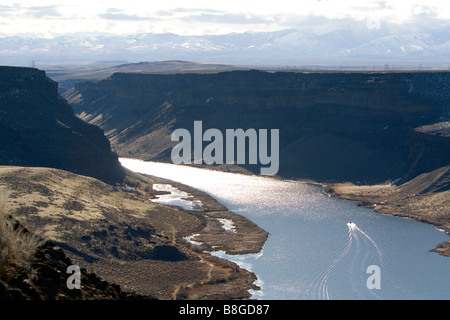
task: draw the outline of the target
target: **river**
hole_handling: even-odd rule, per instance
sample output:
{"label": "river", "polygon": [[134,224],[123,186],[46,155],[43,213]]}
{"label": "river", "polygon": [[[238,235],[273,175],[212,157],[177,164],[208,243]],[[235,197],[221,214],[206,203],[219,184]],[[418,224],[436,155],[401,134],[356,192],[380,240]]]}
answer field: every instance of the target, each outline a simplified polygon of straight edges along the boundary
{"label": "river", "polygon": [[437,244],[449,240],[448,235],[432,226],[409,219],[380,214],[357,205],[353,202],[330,197],[323,193],[320,186],[296,181],[275,179],[262,176],[251,176],[196,168],[192,167],[121,158],[122,165],[133,171],[161,177],[182,183],[207,193],[235,213],[245,216],[270,233],[261,253],[236,256],[231,256],[219,251],[212,254],[234,261],[257,275],[261,290],[251,291],[254,299],[287,300],[316,299],[446,299],[450,299],[450,258],[441,256],[432,251]]}

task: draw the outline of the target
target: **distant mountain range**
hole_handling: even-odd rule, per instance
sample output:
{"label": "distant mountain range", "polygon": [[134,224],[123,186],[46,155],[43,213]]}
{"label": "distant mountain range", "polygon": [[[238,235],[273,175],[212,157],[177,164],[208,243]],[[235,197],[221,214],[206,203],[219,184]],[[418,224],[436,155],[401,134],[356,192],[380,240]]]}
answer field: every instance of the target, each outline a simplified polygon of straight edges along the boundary
{"label": "distant mountain range", "polygon": [[147,33],[128,35],[67,35],[49,39],[42,38],[10,37],[0,38],[0,54],[3,58],[1,64],[16,61],[74,61],[116,60],[139,61],[171,60],[175,59],[216,63],[230,63],[242,65],[294,65],[298,66],[314,64],[348,66],[354,64],[372,68],[374,63],[383,68],[390,63],[390,67],[408,65],[417,68],[420,64],[447,68],[450,63],[450,26],[438,26],[424,30],[417,27],[383,24],[378,27],[370,27],[364,21],[347,27],[331,28],[325,31],[311,28],[291,29],[273,32],[254,32],[213,35],[185,36],[173,34],[159,34]]}

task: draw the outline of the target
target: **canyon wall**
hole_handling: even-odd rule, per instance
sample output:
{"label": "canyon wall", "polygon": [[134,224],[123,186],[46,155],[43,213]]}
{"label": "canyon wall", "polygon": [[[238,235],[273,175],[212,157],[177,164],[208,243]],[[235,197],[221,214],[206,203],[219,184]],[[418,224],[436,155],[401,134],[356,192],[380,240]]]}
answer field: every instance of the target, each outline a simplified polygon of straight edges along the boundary
{"label": "canyon wall", "polygon": [[[79,83],[64,95],[79,117],[102,128],[119,156],[170,162],[171,149],[176,143],[170,140],[171,131],[183,127],[193,132],[194,120],[202,120],[204,130],[209,128],[228,129],[280,129],[280,166],[278,174],[283,177],[312,179],[319,181],[350,181],[364,183],[382,182],[399,178],[408,180],[421,173],[446,165],[450,162],[450,141],[447,136],[427,133],[416,128],[444,121],[449,117],[450,85],[450,72],[270,72],[251,70],[196,74],[143,74],[117,73],[101,81]],[[259,172],[260,165],[244,165],[249,171]]]}
{"label": "canyon wall", "polygon": [[47,77],[43,71],[31,68],[7,67],[0,67],[0,165],[7,165],[49,167],[70,171],[78,174],[91,176],[110,183],[120,182],[125,175],[116,154],[112,152],[110,143],[98,127],[88,124],[76,117],[71,107],[57,92],[58,84]]}

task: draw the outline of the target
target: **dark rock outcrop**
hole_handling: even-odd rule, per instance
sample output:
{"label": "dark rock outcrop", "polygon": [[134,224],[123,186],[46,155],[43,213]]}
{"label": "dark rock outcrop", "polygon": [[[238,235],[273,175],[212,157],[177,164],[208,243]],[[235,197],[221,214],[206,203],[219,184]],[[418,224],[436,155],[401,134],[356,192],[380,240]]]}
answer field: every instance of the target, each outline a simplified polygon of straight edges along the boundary
{"label": "dark rock outcrop", "polygon": [[139,299],[151,299],[151,297],[146,297],[123,291],[118,285],[109,283],[101,279],[93,273],[88,273],[85,268],[80,270],[80,288],[69,289],[67,285],[67,280],[72,274],[67,272],[69,266],[73,265],[71,261],[60,248],[56,247],[51,241],[47,241],[45,244],[38,248],[29,270],[15,270],[15,275],[7,280],[0,276],[0,300],[108,300]]}
{"label": "dark rock outcrop", "polygon": [[75,116],[70,106],[57,92],[57,83],[48,78],[43,71],[30,68],[6,67],[0,67],[0,142],[0,165],[38,166],[56,168],[94,177],[109,183],[119,182],[123,179],[124,173],[116,154],[111,151],[110,144],[100,129],[81,120]]}
{"label": "dark rock outcrop", "polygon": [[[69,283],[74,284],[71,278],[74,272],[69,269],[73,264],[72,260],[66,255],[62,249],[57,247],[53,241],[46,241],[30,231],[11,215],[4,215],[1,219],[7,220],[11,225],[11,231],[1,230],[7,233],[11,243],[7,243],[2,239],[0,251],[3,255],[0,264],[0,300],[107,300],[130,299],[153,299],[148,296],[143,296],[123,291],[120,286],[103,280],[93,273],[81,268],[78,275],[79,287],[69,288]],[[15,251],[14,242],[22,242],[30,245],[26,250],[33,250],[29,257]],[[30,238],[41,239],[31,241]],[[6,223],[1,226],[6,227]]]}
{"label": "dark rock outcrop", "polygon": [[158,246],[155,246],[154,250],[153,251],[153,259],[157,260],[170,261],[180,261],[187,260],[187,258],[185,254],[180,251],[177,247],[169,245],[162,245]]}
{"label": "dark rock outcrop", "polygon": [[[448,117],[450,92],[450,72],[395,72],[391,73],[361,72],[312,73],[290,72],[233,71],[213,74],[115,74],[107,79],[92,83],[80,83],[64,95],[81,118],[103,128],[119,156],[170,162],[171,149],[176,143],[170,141],[170,133],[177,128],[185,128],[193,132],[193,121],[203,120],[203,129],[217,128],[224,132],[228,128],[280,129],[280,176],[306,178],[323,181],[349,181],[365,183],[381,182],[402,177],[404,181],[426,171],[430,171],[450,163],[450,140],[446,137],[427,134],[413,129],[443,120],[442,117]],[[258,166],[246,166],[255,172],[260,172]]]}

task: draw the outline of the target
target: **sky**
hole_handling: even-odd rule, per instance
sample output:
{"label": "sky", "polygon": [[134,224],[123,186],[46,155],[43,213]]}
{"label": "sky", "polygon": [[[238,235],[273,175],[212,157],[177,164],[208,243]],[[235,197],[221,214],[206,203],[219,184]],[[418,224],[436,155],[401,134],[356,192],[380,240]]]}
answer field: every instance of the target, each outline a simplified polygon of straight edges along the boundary
{"label": "sky", "polygon": [[92,33],[125,34],[148,33],[173,33],[183,35],[225,34],[234,32],[261,31],[272,31],[309,26],[322,27],[331,21],[366,21],[368,27],[378,28],[383,22],[400,23],[410,23],[418,25],[433,25],[450,22],[450,2],[446,0],[407,1],[391,0],[364,1],[344,0],[278,0],[274,1],[254,0],[162,0],[158,1],[114,0],[103,1],[69,0],[3,0],[0,4],[0,38],[14,35],[51,38],[66,34]]}

